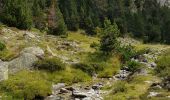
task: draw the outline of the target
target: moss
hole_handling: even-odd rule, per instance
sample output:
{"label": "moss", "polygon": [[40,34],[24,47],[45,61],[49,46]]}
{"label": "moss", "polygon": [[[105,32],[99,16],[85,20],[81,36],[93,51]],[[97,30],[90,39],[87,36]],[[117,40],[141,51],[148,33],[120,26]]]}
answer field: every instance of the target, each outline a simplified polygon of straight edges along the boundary
{"label": "moss", "polygon": [[87,74],[83,72],[82,71],[77,69],[71,69],[73,68],[69,69],[68,69],[64,71],[55,72],[50,74],[49,77],[50,80],[55,83],[61,82],[65,83],[69,85],[70,84],[81,82],[87,82],[91,81],[91,77]]}
{"label": "moss", "polygon": [[0,51],[4,50],[6,47],[6,45],[4,43],[0,42]]}
{"label": "moss", "polygon": [[65,65],[60,59],[54,58],[45,58],[45,59],[37,61],[34,66],[35,69],[41,70],[45,70],[51,72],[63,70],[65,69]]}
{"label": "moss", "polygon": [[39,72],[22,71],[20,72],[15,75],[10,76],[9,79],[1,83],[1,88],[0,88],[2,92],[12,96],[12,98],[20,99],[24,99],[23,98],[27,100],[33,99],[37,96],[40,96],[45,97],[49,94],[51,93],[51,86],[50,82],[49,82],[46,80],[44,80],[44,75],[39,73]]}
{"label": "moss", "polygon": [[0,51],[0,59],[6,61],[10,61],[11,60],[17,56],[17,54],[7,49],[6,49],[2,51]]}

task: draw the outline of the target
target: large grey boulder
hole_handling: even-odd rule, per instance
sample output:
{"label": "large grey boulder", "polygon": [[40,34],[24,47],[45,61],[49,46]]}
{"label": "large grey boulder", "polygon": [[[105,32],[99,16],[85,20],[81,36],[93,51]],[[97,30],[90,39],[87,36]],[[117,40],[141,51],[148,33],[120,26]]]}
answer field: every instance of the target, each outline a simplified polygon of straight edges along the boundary
{"label": "large grey boulder", "polygon": [[8,63],[6,62],[4,62],[0,60],[0,81],[5,80],[9,79],[8,78]]}
{"label": "large grey boulder", "polygon": [[29,48],[25,48],[21,53],[21,54],[24,53],[29,53],[34,55],[38,57],[42,57],[44,55],[44,51],[39,47],[27,47]]}
{"label": "large grey boulder", "polygon": [[21,52],[19,56],[19,57],[16,58],[9,62],[9,73],[14,73],[21,70],[26,69],[31,69],[33,65],[37,60],[38,62],[38,58],[43,56],[44,55],[44,51],[39,47],[29,47],[27,48],[26,48],[22,51]]}
{"label": "large grey boulder", "polygon": [[9,71],[10,73],[14,73],[20,70],[26,69],[30,69],[35,62],[39,60],[38,59],[35,55],[28,53],[24,53],[17,58],[9,62]]}

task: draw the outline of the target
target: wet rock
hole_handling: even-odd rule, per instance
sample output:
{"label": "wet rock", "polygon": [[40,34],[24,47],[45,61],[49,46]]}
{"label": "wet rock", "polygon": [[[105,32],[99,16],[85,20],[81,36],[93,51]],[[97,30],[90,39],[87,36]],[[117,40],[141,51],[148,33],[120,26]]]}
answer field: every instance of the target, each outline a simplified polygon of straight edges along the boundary
{"label": "wet rock", "polygon": [[88,90],[92,89],[89,87],[91,86],[87,86],[83,89]]}
{"label": "wet rock", "polygon": [[65,93],[69,93],[69,91],[67,89],[63,88],[61,88],[60,91],[61,94]]}
{"label": "wet rock", "polygon": [[88,94],[77,90],[75,90],[72,92],[72,96],[75,98],[84,98],[88,96]]}
{"label": "wet rock", "polygon": [[76,90],[72,87],[66,87],[67,90],[71,91]]}
{"label": "wet rock", "polygon": [[120,70],[118,74],[114,76],[114,78],[120,80],[124,80],[128,78],[131,73],[130,71],[124,70]]}
{"label": "wet rock", "polygon": [[52,85],[52,94],[56,94],[60,93],[60,89],[65,87],[65,83],[59,83],[55,85]]}
{"label": "wet rock", "polygon": [[98,83],[94,85],[93,84],[92,89],[97,90],[98,90],[103,87],[103,84],[102,83]]}

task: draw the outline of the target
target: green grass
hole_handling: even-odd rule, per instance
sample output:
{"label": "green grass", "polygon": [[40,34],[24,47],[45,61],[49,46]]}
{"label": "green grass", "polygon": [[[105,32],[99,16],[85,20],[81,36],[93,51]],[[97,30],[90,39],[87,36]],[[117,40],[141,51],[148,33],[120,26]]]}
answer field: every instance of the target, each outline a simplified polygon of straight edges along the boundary
{"label": "green grass", "polygon": [[81,44],[81,49],[82,47],[85,51],[90,52],[96,50],[92,48],[89,46],[93,43],[99,43],[99,38],[95,37],[91,37],[86,35],[81,34],[81,31],[77,31],[79,32],[69,32],[68,36],[68,40],[72,40],[77,41],[81,43],[80,46]]}
{"label": "green grass", "polygon": [[66,70],[51,73],[44,71],[26,71],[26,70],[19,72],[18,73],[14,75],[10,75],[8,80],[4,81],[0,83],[0,94],[5,97],[6,96],[12,99],[8,99],[10,100],[21,100],[25,98],[28,100],[34,99],[37,96],[45,97],[49,94],[51,94],[51,88],[52,84],[63,83],[67,83],[65,84],[69,85],[80,82],[87,83],[89,84],[91,81],[91,77],[87,74],[79,70],[70,68],[68,66]]}

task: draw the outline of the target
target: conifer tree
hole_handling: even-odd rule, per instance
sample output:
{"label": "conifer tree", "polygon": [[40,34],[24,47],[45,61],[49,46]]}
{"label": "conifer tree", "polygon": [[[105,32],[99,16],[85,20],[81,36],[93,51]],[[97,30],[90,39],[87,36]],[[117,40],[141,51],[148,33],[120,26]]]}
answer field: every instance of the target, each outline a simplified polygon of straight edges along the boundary
{"label": "conifer tree", "polygon": [[103,52],[108,53],[112,52],[115,48],[118,43],[117,40],[118,35],[120,34],[120,30],[119,30],[117,25],[115,24],[117,23],[111,24],[111,21],[107,19],[105,19],[104,24],[104,28],[102,34],[103,32],[103,37],[101,39],[101,47],[100,47]]}
{"label": "conifer tree", "polygon": [[2,22],[10,26],[16,26],[17,28],[24,29],[30,29],[32,26],[32,12],[30,3],[28,1],[30,0],[6,0],[2,1],[4,2],[4,8],[1,16],[2,20]]}
{"label": "conifer tree", "polygon": [[67,30],[65,23],[63,18],[62,13],[61,13],[57,3],[55,0],[52,0],[51,5],[49,10],[48,19],[48,25],[49,33],[57,35],[65,35]]}

